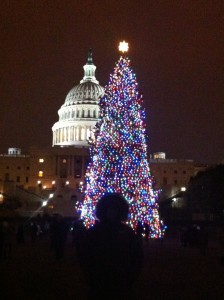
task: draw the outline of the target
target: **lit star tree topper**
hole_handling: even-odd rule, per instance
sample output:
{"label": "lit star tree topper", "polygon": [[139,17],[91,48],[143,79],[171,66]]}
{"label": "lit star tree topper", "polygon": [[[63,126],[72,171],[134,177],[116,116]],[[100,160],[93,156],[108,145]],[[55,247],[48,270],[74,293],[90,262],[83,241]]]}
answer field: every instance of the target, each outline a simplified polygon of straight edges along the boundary
{"label": "lit star tree topper", "polygon": [[123,53],[128,52],[129,47],[128,43],[127,43],[124,41],[119,43],[119,48],[118,46],[119,51]]}
{"label": "lit star tree topper", "polygon": [[[105,88],[105,93],[100,102],[100,116],[99,121],[96,126],[95,140],[90,149],[90,162],[87,168],[85,182],[84,193],[85,191],[84,200],[80,207],[81,212],[81,216],[87,229],[95,223],[95,210],[97,201],[107,192],[114,192],[121,193],[129,203],[130,210],[128,222],[131,227],[135,229],[139,220],[142,224],[147,223],[150,228],[150,235],[153,239],[162,237],[164,228],[159,217],[157,199],[157,192],[153,190],[152,184],[153,180],[150,171],[147,154],[145,114],[143,107],[143,99],[138,89],[138,84],[130,64],[130,60],[126,57],[121,56],[115,66],[113,74],[110,75],[110,79],[108,84]],[[128,47],[127,43],[121,42],[123,51],[127,51]]]}

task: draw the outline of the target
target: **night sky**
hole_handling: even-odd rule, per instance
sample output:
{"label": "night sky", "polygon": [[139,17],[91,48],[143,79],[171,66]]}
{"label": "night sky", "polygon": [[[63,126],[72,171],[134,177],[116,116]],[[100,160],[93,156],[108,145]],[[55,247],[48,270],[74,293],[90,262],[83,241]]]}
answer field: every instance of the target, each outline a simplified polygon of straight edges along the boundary
{"label": "night sky", "polygon": [[0,90],[1,111],[0,122],[0,153],[6,153],[9,147],[21,147],[23,153],[28,151],[30,145],[50,146],[52,142],[52,126],[58,119],[57,111],[62,105],[69,90],[83,78],[83,66],[87,60],[88,49],[93,48],[93,62],[97,66],[96,77],[104,87],[120,55],[117,49],[118,43],[123,40],[129,42],[130,49],[129,56],[142,93],[147,114],[147,123],[150,153],[161,151],[166,152],[168,158],[193,159],[200,162],[215,163],[224,159],[224,42],[224,1],[179,0],[161,1],[157,0],[143,1],[122,0],[118,1],[85,0],[61,1],[56,0],[16,1],[1,1],[0,8],[1,32],[0,41],[1,45]]}

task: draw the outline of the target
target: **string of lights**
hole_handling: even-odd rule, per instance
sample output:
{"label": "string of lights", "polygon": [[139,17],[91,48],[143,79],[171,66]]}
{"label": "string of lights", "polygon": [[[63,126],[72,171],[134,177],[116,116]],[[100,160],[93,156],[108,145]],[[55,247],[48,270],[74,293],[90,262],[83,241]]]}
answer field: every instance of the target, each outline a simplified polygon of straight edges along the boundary
{"label": "string of lights", "polygon": [[84,188],[85,192],[84,201],[80,206],[81,216],[87,229],[95,223],[95,215],[94,215],[96,204],[105,192],[114,192],[121,193],[129,203],[130,209],[128,222],[132,228],[136,228],[138,221],[149,224],[151,238],[159,238],[163,236],[164,231],[164,227],[159,217],[157,200],[158,194],[152,187],[152,177],[150,171],[147,154],[145,114],[143,107],[143,98],[139,92],[136,77],[131,67],[129,59],[125,56],[121,56],[115,66],[113,74],[110,75],[110,79],[108,84],[105,88],[105,93],[100,102],[100,119],[96,126],[95,137],[90,149],[90,154],[91,160],[87,168]]}

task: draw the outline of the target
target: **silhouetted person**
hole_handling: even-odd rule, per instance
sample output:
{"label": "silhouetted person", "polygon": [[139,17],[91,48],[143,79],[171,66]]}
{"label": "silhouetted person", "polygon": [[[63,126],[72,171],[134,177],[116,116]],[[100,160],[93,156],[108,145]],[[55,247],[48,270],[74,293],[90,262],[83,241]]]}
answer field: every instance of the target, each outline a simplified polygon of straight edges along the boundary
{"label": "silhouetted person", "polygon": [[188,234],[189,245],[192,247],[194,247],[198,246],[199,240],[199,233],[200,227],[195,224],[194,224],[192,228],[189,229]]}
{"label": "silhouetted person", "polygon": [[3,258],[8,258],[10,257],[12,252],[12,248],[13,234],[14,234],[12,226],[7,222],[3,222],[3,233],[4,237],[3,242],[3,248],[2,250]]}
{"label": "silhouetted person", "polygon": [[53,222],[51,228],[51,249],[54,251],[56,259],[60,259],[64,257],[64,250],[67,237],[67,225],[65,221],[62,216],[58,214],[54,217]]}
{"label": "silhouetted person", "polygon": [[199,231],[199,247],[201,255],[206,255],[208,246],[208,233],[205,227],[203,226],[202,226]]}
{"label": "silhouetted person", "polygon": [[136,233],[138,237],[142,239],[142,235],[144,231],[144,229],[141,221],[138,221],[137,224],[136,229]]}
{"label": "silhouetted person", "polygon": [[220,263],[223,267],[224,265],[224,226],[222,225],[219,232],[219,236],[220,252],[221,256],[220,257]]}
{"label": "silhouetted person", "polygon": [[181,228],[180,231],[180,242],[183,247],[184,247],[188,246],[189,242],[189,229],[185,226]]}
{"label": "silhouetted person", "polygon": [[86,229],[84,225],[82,220],[78,219],[79,220],[75,220],[72,227],[72,231],[73,241],[74,245],[77,245],[79,243],[80,239],[84,233]]}
{"label": "silhouetted person", "polygon": [[145,241],[148,243],[150,230],[149,227],[148,223],[145,222],[144,225]]}
{"label": "silhouetted person", "polygon": [[4,224],[0,223],[0,260],[2,258],[3,254],[4,239],[4,236],[3,225]]}
{"label": "silhouetted person", "polygon": [[38,228],[36,221],[32,221],[30,224],[30,229],[31,241],[34,243],[35,242],[37,238]]}
{"label": "silhouetted person", "polygon": [[23,224],[19,224],[17,230],[16,236],[17,244],[23,244],[25,243],[24,232],[24,228]]}
{"label": "silhouetted person", "polygon": [[132,293],[132,287],[136,280],[142,267],[143,255],[142,244],[131,228],[122,222],[126,220],[128,216],[128,204],[121,195],[114,193],[107,193],[99,200],[96,209],[96,216],[100,221],[86,232],[78,251],[80,263],[89,287],[89,299],[131,299]]}

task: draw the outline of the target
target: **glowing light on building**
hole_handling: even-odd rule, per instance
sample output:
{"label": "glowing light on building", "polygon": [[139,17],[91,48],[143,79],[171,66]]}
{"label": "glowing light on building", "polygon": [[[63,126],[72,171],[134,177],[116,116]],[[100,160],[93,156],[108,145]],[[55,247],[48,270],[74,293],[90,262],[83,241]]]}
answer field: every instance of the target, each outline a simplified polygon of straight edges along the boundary
{"label": "glowing light on building", "polygon": [[48,201],[43,201],[42,205],[43,207],[47,206]]}

